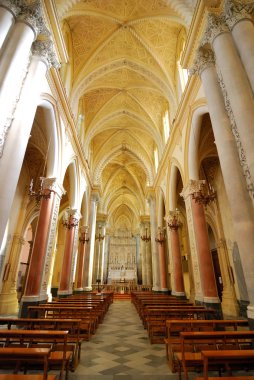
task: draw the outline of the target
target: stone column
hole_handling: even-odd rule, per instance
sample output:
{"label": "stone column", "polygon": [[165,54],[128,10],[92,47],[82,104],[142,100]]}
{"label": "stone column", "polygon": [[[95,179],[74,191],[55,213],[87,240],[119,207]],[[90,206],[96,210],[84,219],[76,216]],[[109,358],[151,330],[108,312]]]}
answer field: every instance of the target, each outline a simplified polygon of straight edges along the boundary
{"label": "stone column", "polygon": [[10,0],[0,0],[0,51],[3,45],[3,44],[15,21],[15,18],[21,10],[21,8],[20,8]]}
{"label": "stone column", "polygon": [[25,290],[21,300],[20,316],[26,316],[27,310],[27,306],[46,301],[48,299],[47,288],[49,278],[52,255],[54,248],[55,239],[58,216],[60,201],[62,195],[64,191],[63,187],[57,183],[56,178],[47,178],[43,180],[42,187],[42,195],[40,203],[40,208],[37,227],[30,261]]}
{"label": "stone column", "polygon": [[159,267],[160,281],[160,288],[159,290],[163,292],[167,292],[168,291],[167,284],[167,270],[166,266],[165,249],[165,237],[164,232],[162,228],[159,228],[159,230],[158,237],[154,239],[158,244]]}
{"label": "stone column", "polygon": [[149,203],[150,209],[150,220],[151,242],[151,250],[152,272],[152,290],[157,291],[161,290],[160,289],[159,266],[158,255],[158,248],[155,240],[156,236],[156,210],[155,197],[154,195],[151,191],[147,198]]}
{"label": "stone column", "polygon": [[179,213],[176,211],[171,211],[168,216],[166,220],[170,231],[170,237],[172,253],[173,269],[173,279],[174,283],[172,284],[173,289],[172,294],[180,298],[186,298],[183,276],[182,259],[180,244],[179,236],[178,231],[181,224],[179,217]]}
{"label": "stone column", "polygon": [[86,257],[85,265],[86,271],[84,278],[84,290],[89,291],[93,290],[92,289],[92,280],[93,270],[94,256],[95,240],[96,218],[97,208],[97,204],[99,200],[99,196],[97,192],[93,192],[91,196],[91,200],[90,215],[89,219],[90,231],[90,239],[88,247],[88,254]]}
{"label": "stone column", "polygon": [[[198,56],[193,70],[200,74],[205,93],[207,98],[210,115],[223,177],[226,191],[231,210],[236,240],[239,248],[244,273],[250,302],[250,309],[254,303],[254,280],[253,276],[254,270],[254,263],[250,254],[254,249],[254,215],[252,202],[249,196],[238,154],[237,147],[231,130],[233,127],[226,111],[222,92],[219,84],[214,62],[213,53],[209,50],[202,48],[198,51]],[[254,319],[254,313],[250,312],[250,318]]]}
{"label": "stone column", "polygon": [[[2,242],[15,192],[24,158],[39,99],[48,66],[57,64],[53,59],[52,43],[49,41],[36,41],[33,45],[33,55],[30,63],[29,70],[24,83],[22,89],[15,111],[15,118],[12,116],[8,131],[8,140],[5,135],[0,138],[0,185],[1,189],[0,202],[1,215],[0,224],[0,242]],[[6,176],[6,169],[8,166],[8,176]]]}
{"label": "stone column", "polygon": [[59,288],[58,291],[58,296],[66,296],[72,294],[73,290],[73,280],[74,268],[76,249],[76,241],[78,229],[77,227],[81,216],[76,209],[69,209],[66,213],[66,219],[64,220],[64,224],[66,227],[66,232],[65,245],[63,257]]}
{"label": "stone column", "polygon": [[254,102],[252,90],[246,73],[243,66],[232,36],[222,17],[209,13],[207,30],[204,39],[204,43],[208,42],[212,44],[215,54],[217,66],[222,78],[222,82],[225,87],[224,91],[227,93],[227,100],[232,111],[232,117],[235,121],[237,130],[239,134],[239,139],[245,154],[251,177],[253,184],[254,176],[254,157],[253,153],[254,139]]}
{"label": "stone column", "polygon": [[102,236],[104,236],[104,237],[103,241],[102,239],[101,250],[100,266],[99,277],[98,277],[100,280],[102,285],[103,283],[103,278],[104,268],[105,250],[105,244],[106,230],[105,221],[102,226]]}
{"label": "stone column", "polygon": [[252,15],[251,15],[254,9],[254,3],[248,3],[244,0],[239,1],[233,0],[226,0],[225,5],[225,12],[226,20],[227,24],[231,30],[233,38],[248,77],[253,91],[254,93],[254,73],[253,69],[254,65],[254,28]]}
{"label": "stone column", "polygon": [[187,219],[190,244],[191,256],[195,289],[195,301],[198,303],[204,303],[217,308],[217,306],[220,302],[218,297],[213,267],[212,259],[209,247],[208,235],[204,211],[204,207],[202,204],[198,204],[193,198],[193,194],[199,191],[201,181],[190,180],[188,185],[183,190],[181,194],[185,199]]}
{"label": "stone column", "polygon": [[83,291],[84,273],[84,266],[86,251],[87,243],[89,242],[88,233],[88,227],[83,225],[80,229],[81,234],[79,238],[79,242],[78,257],[76,273],[76,287],[75,291],[77,292],[81,292]]}
{"label": "stone column", "polygon": [[11,117],[15,108],[16,100],[21,90],[22,84],[26,74],[30,52],[32,44],[40,30],[40,20],[39,15],[42,11],[40,3],[38,1],[33,7],[27,6],[23,6],[13,27],[8,38],[8,40],[0,57],[0,107],[1,111],[0,118],[0,138],[4,140],[8,129],[9,120]]}
{"label": "stone column", "polygon": [[[151,239],[148,233],[148,225],[146,222],[142,221],[140,225],[141,226],[140,237],[140,245],[141,263],[142,283],[144,285],[148,285],[148,264],[147,246]],[[144,218],[146,217],[142,217],[142,219]]]}

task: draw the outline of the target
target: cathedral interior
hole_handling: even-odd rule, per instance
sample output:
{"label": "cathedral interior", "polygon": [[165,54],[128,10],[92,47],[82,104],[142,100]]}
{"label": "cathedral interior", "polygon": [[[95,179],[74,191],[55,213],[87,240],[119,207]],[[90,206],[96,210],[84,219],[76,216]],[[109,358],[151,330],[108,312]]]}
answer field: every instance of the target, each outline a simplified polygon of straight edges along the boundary
{"label": "cathedral interior", "polygon": [[135,290],[170,294],[200,305],[207,305],[231,317],[245,316],[254,325],[254,100],[254,48],[253,1],[245,0],[0,0],[0,283],[0,315],[24,314],[27,307],[50,299],[99,289],[123,293]]}

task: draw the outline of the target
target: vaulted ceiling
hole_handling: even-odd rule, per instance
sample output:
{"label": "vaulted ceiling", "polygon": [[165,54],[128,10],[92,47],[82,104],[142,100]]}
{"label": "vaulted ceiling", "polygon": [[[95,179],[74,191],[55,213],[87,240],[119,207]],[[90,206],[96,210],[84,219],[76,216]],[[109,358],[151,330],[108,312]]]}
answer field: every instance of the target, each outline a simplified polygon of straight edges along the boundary
{"label": "vaulted ceiling", "polygon": [[156,174],[154,158],[154,149],[161,157],[165,144],[163,129],[163,116],[168,110],[170,122],[173,118],[179,101],[177,78],[177,66],[191,20],[196,0],[55,0],[69,56],[68,69],[71,86],[70,95],[71,104],[77,115],[82,115],[81,121],[84,151],[88,158],[94,184],[101,186],[102,194],[98,211],[108,214],[110,227],[135,230],[139,223],[139,216],[146,214],[145,187],[152,184]]}

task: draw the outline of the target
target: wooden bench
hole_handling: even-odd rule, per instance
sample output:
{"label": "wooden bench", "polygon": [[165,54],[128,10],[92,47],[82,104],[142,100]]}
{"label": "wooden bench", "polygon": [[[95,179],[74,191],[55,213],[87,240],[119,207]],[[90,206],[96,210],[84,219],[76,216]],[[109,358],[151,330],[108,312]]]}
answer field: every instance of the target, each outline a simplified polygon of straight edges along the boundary
{"label": "wooden bench", "polygon": [[0,318],[0,325],[6,325],[9,330],[13,328],[20,328],[30,330],[68,330],[67,343],[74,345],[74,354],[70,364],[71,364],[71,369],[75,370],[80,360],[81,344],[84,339],[80,333],[81,325],[81,319],[56,319],[45,318],[41,319],[37,318]]}
{"label": "wooden bench", "polygon": [[43,362],[43,372],[42,379],[47,380],[48,366],[48,362],[51,349],[49,348],[37,348],[15,347],[0,347],[0,361],[5,363],[10,361],[16,363],[15,368],[15,372],[19,372],[18,371],[22,362],[27,363],[27,361],[33,362],[38,359]]}
{"label": "wooden bench", "polygon": [[193,307],[179,308],[181,307],[175,308],[157,308],[152,309],[150,308],[147,310],[146,323],[149,338],[151,343],[164,343],[164,339],[166,338],[166,320],[171,319],[206,319],[210,316],[215,314],[215,310],[211,309],[207,309],[203,307]]}
{"label": "wooden bench", "polygon": [[0,330],[0,343],[6,347],[12,348],[16,347],[39,348],[51,348],[50,354],[48,360],[48,364],[51,366],[57,366],[60,370],[60,374],[59,379],[62,379],[65,371],[65,379],[67,380],[68,376],[69,364],[73,355],[73,351],[69,351],[69,346],[67,345],[67,341],[68,331],[40,330],[29,330],[15,329],[9,330],[3,329],[5,330]]}
{"label": "wooden bench", "polygon": [[91,334],[95,333],[98,323],[98,317],[93,315],[92,311],[93,307],[83,307],[63,306],[59,306],[55,305],[53,306],[47,305],[43,306],[28,306],[28,315],[30,319],[32,317],[41,319],[46,318],[54,319],[52,318],[61,319],[81,319],[80,330],[81,336],[86,340],[90,340]]}
{"label": "wooden bench", "polygon": [[248,320],[220,320],[214,319],[210,320],[188,319],[170,319],[166,321],[166,338],[164,339],[166,350],[166,356],[170,369],[174,374],[177,370],[177,364],[174,359],[173,350],[180,350],[180,332],[189,331],[200,331],[231,330],[236,331],[240,329],[249,329]]}
{"label": "wooden bench", "polygon": [[183,369],[185,380],[188,380],[188,369],[191,368],[195,370],[195,368],[201,368],[202,363],[202,358],[201,351],[220,350],[235,350],[252,349],[254,340],[254,331],[203,331],[199,332],[180,332],[180,351],[173,351],[174,356],[174,360],[176,360],[179,374],[179,379],[181,379],[181,373]]}
{"label": "wooden bench", "polygon": [[250,350],[232,350],[202,351],[201,354],[203,362],[203,375],[205,380],[209,379],[208,378],[208,372],[211,365],[215,365],[222,364],[227,371],[230,372],[229,375],[232,375],[232,370],[235,366],[244,365],[248,368],[252,361],[252,370],[254,367],[254,350],[252,349]]}

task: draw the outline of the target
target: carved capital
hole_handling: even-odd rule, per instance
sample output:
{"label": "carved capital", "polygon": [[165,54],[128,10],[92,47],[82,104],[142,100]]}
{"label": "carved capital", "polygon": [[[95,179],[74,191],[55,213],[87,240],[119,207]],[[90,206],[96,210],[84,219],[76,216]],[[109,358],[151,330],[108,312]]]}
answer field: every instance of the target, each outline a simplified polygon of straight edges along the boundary
{"label": "carved capital", "polygon": [[45,190],[49,190],[55,193],[61,198],[63,194],[67,193],[66,192],[62,185],[57,182],[57,178],[44,178],[42,181],[42,189]]}
{"label": "carved capital", "polygon": [[47,39],[49,40],[37,40],[33,43],[32,48],[32,54],[38,56],[44,61],[48,68],[51,67],[59,68],[60,67],[60,63],[58,62],[56,54],[54,49],[54,45],[52,41],[53,40]]}
{"label": "carved capital", "polygon": [[48,32],[44,18],[42,4],[40,0],[35,0],[33,3],[29,4],[22,5],[21,11],[18,16],[18,20],[22,21],[30,26],[33,30],[36,38],[37,34],[44,33]]}
{"label": "carved capital", "polygon": [[205,180],[189,180],[189,183],[185,186],[180,194],[185,200],[188,196],[201,190],[202,186],[204,186],[205,182]]}
{"label": "carved capital", "polygon": [[225,3],[224,9],[226,21],[230,29],[232,29],[233,28],[235,24],[244,19],[247,19],[253,22],[252,15],[251,15],[254,10],[254,2],[249,2],[242,0],[243,1],[230,0],[226,0]]}
{"label": "carved capital", "polygon": [[197,51],[196,56],[196,60],[195,58],[194,64],[190,70],[190,75],[196,74],[200,75],[204,69],[205,70],[207,68],[215,65],[215,59],[213,51],[207,47],[201,46]]}
{"label": "carved capital", "polygon": [[0,0],[0,7],[6,8],[9,11],[15,16],[13,17],[17,17],[21,10],[20,6],[11,0]]}
{"label": "carved capital", "polygon": [[220,34],[229,32],[229,29],[225,21],[224,15],[218,15],[213,13],[209,13],[207,21],[207,24],[205,32],[201,42],[201,45],[210,44],[212,44],[215,38],[220,35]]}

